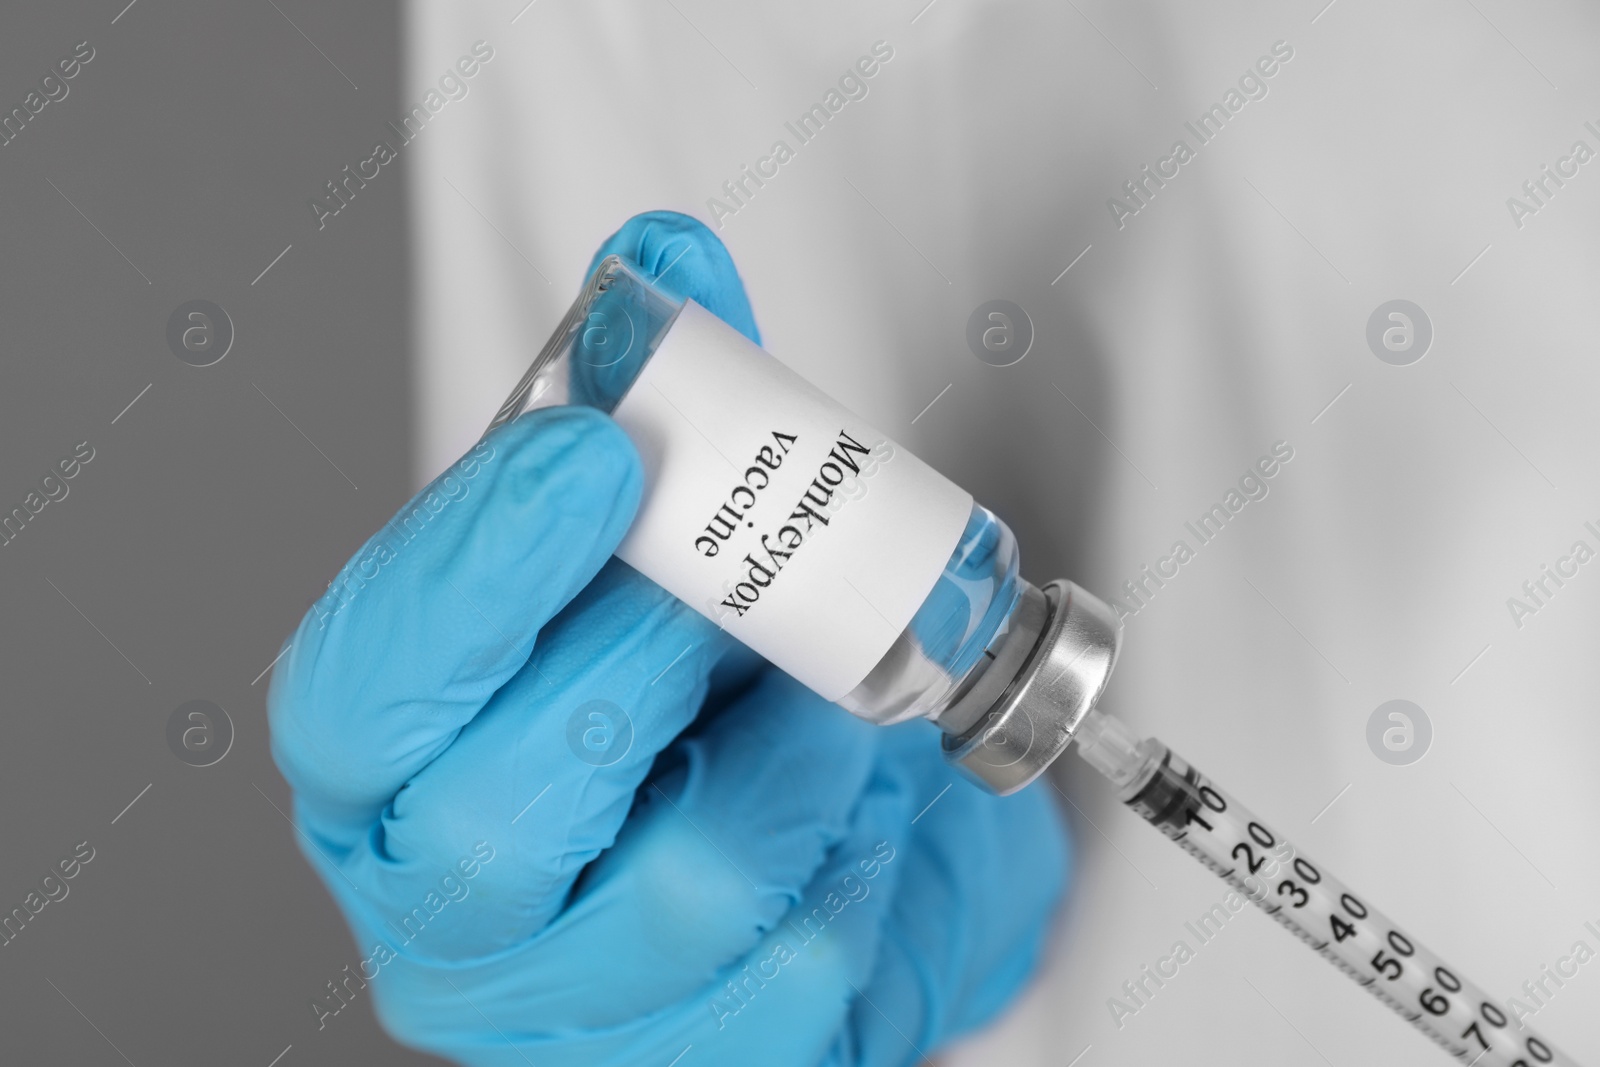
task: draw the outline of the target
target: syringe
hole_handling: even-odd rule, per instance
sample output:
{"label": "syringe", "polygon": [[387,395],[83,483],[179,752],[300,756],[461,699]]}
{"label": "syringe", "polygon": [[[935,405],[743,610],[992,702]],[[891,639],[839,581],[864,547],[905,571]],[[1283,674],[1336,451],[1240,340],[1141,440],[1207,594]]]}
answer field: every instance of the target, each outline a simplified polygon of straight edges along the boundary
{"label": "syringe", "polygon": [[1157,740],[1138,738],[1119,722],[1091,708],[1075,736],[1081,756],[1118,786],[1124,803],[1266,911],[1272,917],[1410,1021],[1455,1058],[1477,1067],[1532,1067],[1574,1064],[1544,1039],[1510,1019],[1498,1004],[1321,866],[1302,854],[1285,838]]}

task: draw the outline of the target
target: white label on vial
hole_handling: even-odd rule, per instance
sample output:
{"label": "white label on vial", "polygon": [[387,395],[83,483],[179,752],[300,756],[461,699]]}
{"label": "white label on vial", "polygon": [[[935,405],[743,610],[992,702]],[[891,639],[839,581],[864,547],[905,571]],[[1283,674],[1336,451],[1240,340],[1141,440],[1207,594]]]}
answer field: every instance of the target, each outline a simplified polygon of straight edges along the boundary
{"label": "white label on vial", "polygon": [[823,697],[837,702],[863,680],[899,636],[932,589],[964,532],[973,504],[970,495],[834,401],[709,312],[689,301],[613,415],[639,448],[645,467],[645,490],[639,512],[617,555]]}

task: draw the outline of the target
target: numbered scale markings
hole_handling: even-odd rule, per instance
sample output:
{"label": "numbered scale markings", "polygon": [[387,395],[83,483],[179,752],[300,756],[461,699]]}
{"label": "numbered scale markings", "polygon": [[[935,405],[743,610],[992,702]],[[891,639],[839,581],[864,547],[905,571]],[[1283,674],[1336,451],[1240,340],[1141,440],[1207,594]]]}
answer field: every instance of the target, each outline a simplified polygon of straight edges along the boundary
{"label": "numbered scale markings", "polygon": [[1162,745],[1164,754],[1154,774],[1124,803],[1269,913],[1276,920],[1414,1024],[1460,1062],[1478,1067],[1536,1067],[1547,1064],[1575,1067],[1575,1063],[1529,1029],[1512,1025],[1505,1012],[1484,992],[1357,895],[1323,867],[1300,854],[1289,841]]}

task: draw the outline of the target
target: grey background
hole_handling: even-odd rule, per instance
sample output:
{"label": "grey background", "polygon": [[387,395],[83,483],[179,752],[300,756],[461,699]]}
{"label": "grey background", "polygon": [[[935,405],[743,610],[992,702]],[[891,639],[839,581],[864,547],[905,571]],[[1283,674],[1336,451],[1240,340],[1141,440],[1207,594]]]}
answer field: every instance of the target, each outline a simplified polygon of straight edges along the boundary
{"label": "grey background", "polygon": [[[267,1064],[292,1044],[281,1064],[424,1062],[387,1042],[364,1005],[317,1030],[306,1000],[353,957],[346,930],[291,841],[287,795],[268,755],[262,671],[322,583],[407,492],[406,164],[390,169],[321,234],[305,201],[370,145],[397,102],[399,12],[392,4],[283,1],[224,5],[175,0],[116,1],[10,5],[0,19],[0,100],[9,111],[74,43],[87,39],[97,54],[15,141],[0,149],[0,237],[8,260],[0,311],[6,355],[0,399],[0,498],[8,511],[79,441],[90,441],[96,456],[0,555],[6,701],[0,755],[0,901],[8,913],[76,842],[90,841],[96,857],[0,954],[0,1061],[35,1064]],[[185,366],[165,346],[165,323],[173,307],[199,297],[223,306],[237,329],[232,352],[211,368]],[[163,732],[173,708],[196,697],[222,704],[237,730],[232,752],[211,768],[188,767],[169,751]]]}
{"label": "grey background", "polygon": [[[1600,115],[1591,6],[1493,2],[999,2],[781,5],[540,4],[514,25],[523,1],[429,4],[403,78],[397,11],[375,5],[256,0],[236,5],[114,0],[0,13],[0,106],[10,109],[75,41],[89,39],[98,56],[0,158],[7,255],[0,513],[84,439],[97,457],[0,558],[6,607],[1,912],[84,839],[98,856],[0,957],[0,1062],[271,1064],[413,1061],[379,1034],[364,1000],[317,1032],[306,1000],[354,957],[346,929],[292,844],[285,793],[267,754],[261,673],[322,583],[414,485],[469,441],[564,307],[598,240],[635,209],[693,210],[878,36],[901,51],[872,94],[722,231],[741,266],[769,347],[999,511],[1018,533],[1030,577],[1068,576],[1111,596],[1278,436],[1300,456],[1261,506],[1134,622],[1108,708],[1178,747],[1499,997],[1567,949],[1600,898],[1593,842],[1597,593],[1581,581],[1523,632],[1507,622],[1504,600],[1596,513],[1594,178],[1580,179],[1523,231],[1507,222],[1504,199]],[[1065,1063],[1093,1043],[1081,1066],[1169,1061],[1408,1064],[1439,1055],[1338,973],[1254,914],[1124,1031],[1110,1024],[1105,999],[1224,892],[1212,876],[1117,807],[1098,782],[1067,761],[1079,875],[1046,972],[990,1040],[951,1052],[950,1063]],[[505,48],[462,105],[320,234],[305,204],[470,40]],[[1104,201],[1279,36],[1301,57],[1192,169],[1123,232],[1107,222]],[[973,360],[961,334],[972,307],[997,297],[1024,305],[1040,333],[1029,358],[1005,371]],[[1439,731],[1429,757],[1404,769],[1374,759],[1363,729],[1374,706],[1398,696],[1417,700]],[[225,361],[197,370],[166,351],[167,314],[196,297],[227,308],[238,335]],[[1368,314],[1402,296],[1433,316],[1436,347],[1413,368],[1384,366],[1364,344]],[[196,770],[166,749],[167,716],[191,698],[224,705],[238,734],[226,760]],[[405,198],[414,191],[436,227],[416,298],[439,313],[408,357]],[[1533,1021],[1570,1053],[1597,1048],[1591,977]],[[434,418],[433,445],[411,446],[404,420]],[[413,366],[458,386],[407,390]],[[715,47],[760,78],[752,90]]]}

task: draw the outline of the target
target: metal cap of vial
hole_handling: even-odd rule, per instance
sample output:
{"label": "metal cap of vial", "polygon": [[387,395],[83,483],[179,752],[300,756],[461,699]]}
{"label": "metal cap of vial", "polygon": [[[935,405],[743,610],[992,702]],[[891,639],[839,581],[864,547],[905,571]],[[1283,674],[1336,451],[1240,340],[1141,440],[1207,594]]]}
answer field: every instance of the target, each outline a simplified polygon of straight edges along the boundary
{"label": "metal cap of vial", "polygon": [[1115,665],[1123,631],[1111,607],[1068,580],[1056,580],[1039,589],[1026,588],[1015,628],[995,651],[995,658],[977,685],[950,712],[971,717],[973,704],[986,705],[969,725],[946,714],[939,721],[948,730],[959,722],[960,733],[947,732],[943,739],[944,756],[990,791],[1003,795],[1017,791],[1039,776],[1068,746],[1081,720],[1098,700]]}

